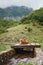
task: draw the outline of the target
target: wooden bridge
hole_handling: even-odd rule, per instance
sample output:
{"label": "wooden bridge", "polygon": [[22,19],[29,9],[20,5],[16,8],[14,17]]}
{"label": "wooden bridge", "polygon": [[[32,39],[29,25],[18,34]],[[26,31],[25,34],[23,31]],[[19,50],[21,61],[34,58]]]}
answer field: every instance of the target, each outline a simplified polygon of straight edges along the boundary
{"label": "wooden bridge", "polygon": [[35,57],[36,55],[36,48],[40,48],[40,44],[36,43],[26,44],[21,44],[17,43],[19,44],[15,44],[11,46],[14,50],[15,48],[15,50],[17,54],[20,53],[29,53],[30,58],[31,57]]}
{"label": "wooden bridge", "polygon": [[[32,57],[32,58],[36,56],[36,48],[40,48],[40,44],[37,43],[37,44],[31,43],[31,44],[26,44],[24,45],[22,44],[21,46],[20,44],[11,45],[11,49],[8,49],[9,50],[3,51],[3,52],[0,52],[0,65],[2,65],[3,63],[5,63],[10,60],[9,59],[11,59],[12,57],[15,57],[18,58],[18,56],[21,57],[21,55],[23,56],[23,54],[27,55],[28,54],[28,57],[30,56],[30,57]],[[24,56],[25,58],[26,56]],[[22,54],[20,55],[20,54]],[[25,54],[26,53],[26,54]],[[17,56],[16,55],[17,55]],[[20,55],[20,56],[19,55]]]}

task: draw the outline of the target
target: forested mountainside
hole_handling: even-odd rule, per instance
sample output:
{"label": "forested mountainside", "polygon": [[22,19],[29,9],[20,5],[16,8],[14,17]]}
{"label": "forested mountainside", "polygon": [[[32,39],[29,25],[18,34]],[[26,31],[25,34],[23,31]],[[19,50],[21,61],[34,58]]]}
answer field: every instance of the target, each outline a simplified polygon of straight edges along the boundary
{"label": "forested mountainside", "polygon": [[12,44],[10,43],[18,42],[18,40],[22,38],[22,39],[26,39],[27,40],[30,42],[39,43],[41,44],[41,48],[43,49],[43,8],[38,9],[40,10],[36,10],[32,12],[28,15],[27,16],[22,18],[22,19],[18,21],[14,21],[10,20],[11,21],[5,20],[0,20],[0,43],[6,44],[7,41],[7,44]]}
{"label": "forested mountainside", "polygon": [[21,20],[23,24],[24,23],[35,22],[36,22],[43,26],[43,8],[38,9],[40,10],[36,10],[31,13],[27,16],[25,17]]}
{"label": "forested mountainside", "polygon": [[13,6],[5,8],[0,8],[0,19],[4,18],[5,19],[17,19],[18,18],[19,19],[24,16],[25,16],[30,13],[30,12],[34,9],[23,6]]}

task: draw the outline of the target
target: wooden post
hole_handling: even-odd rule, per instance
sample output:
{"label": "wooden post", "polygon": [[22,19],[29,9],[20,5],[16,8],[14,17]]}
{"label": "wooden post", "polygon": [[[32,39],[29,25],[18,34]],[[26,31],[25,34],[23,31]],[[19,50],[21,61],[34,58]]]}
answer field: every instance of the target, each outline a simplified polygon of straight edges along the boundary
{"label": "wooden post", "polygon": [[33,48],[33,57],[36,57],[36,48]]}

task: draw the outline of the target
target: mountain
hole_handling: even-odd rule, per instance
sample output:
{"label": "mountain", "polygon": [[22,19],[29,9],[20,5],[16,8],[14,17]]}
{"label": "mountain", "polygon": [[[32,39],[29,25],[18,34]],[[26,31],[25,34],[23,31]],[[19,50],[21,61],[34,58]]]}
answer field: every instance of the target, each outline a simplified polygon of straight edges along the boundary
{"label": "mountain", "polygon": [[0,8],[0,20],[1,18],[8,19],[19,19],[24,16],[25,16],[30,13],[30,12],[34,9],[23,6],[10,6],[12,7],[2,8],[4,9]]}
{"label": "mountain", "polygon": [[23,18],[22,18],[21,22],[24,23],[34,22],[38,21],[36,22],[42,25],[43,25],[43,8],[41,8],[39,9],[34,11],[27,16]]}
{"label": "mountain", "polygon": [[[42,19],[43,15],[43,8],[41,8],[41,9],[33,11],[32,13],[25,17],[23,17],[23,19],[18,21],[14,21],[10,20],[11,21],[7,20],[0,20],[0,44],[9,44],[16,43],[21,39],[25,39],[29,41],[31,43],[40,43],[41,45],[42,51],[43,49],[43,17]],[[41,25],[39,25],[40,22]]]}

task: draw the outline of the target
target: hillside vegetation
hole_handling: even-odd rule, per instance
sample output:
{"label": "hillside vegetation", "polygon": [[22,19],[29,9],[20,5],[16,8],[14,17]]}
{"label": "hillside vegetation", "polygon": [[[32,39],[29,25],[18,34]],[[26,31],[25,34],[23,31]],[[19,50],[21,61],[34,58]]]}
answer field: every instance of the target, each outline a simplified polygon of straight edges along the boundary
{"label": "hillside vegetation", "polygon": [[36,10],[31,13],[29,13],[31,14],[27,16],[22,19],[21,22],[27,24],[25,23],[30,23],[31,22],[36,23],[36,22],[43,26],[43,8],[38,9],[40,10]]}
{"label": "hillside vegetation", "polygon": [[[42,18],[43,17],[43,8],[40,9],[32,12],[30,15],[23,18],[21,21],[17,21],[17,22],[16,21],[15,22],[14,21],[12,21],[11,22],[9,21],[7,22],[7,24],[3,23],[3,20],[2,23],[0,24],[3,28],[0,29],[2,29],[5,28],[5,30],[7,30],[8,31],[0,34],[0,42],[2,44],[3,43],[3,44],[12,44],[12,43],[17,43],[20,39],[25,39],[28,40],[31,43],[32,42],[32,43],[40,43],[41,44],[41,47],[43,51],[43,18]],[[3,26],[5,24],[5,26]],[[39,13],[40,13],[40,16]],[[36,18],[35,18],[36,15]],[[36,18],[38,18],[36,19]],[[38,13],[37,13],[38,12]],[[42,13],[42,14],[41,14]],[[41,18],[42,18],[42,19]],[[40,19],[40,20],[39,20]],[[0,21],[1,22],[1,21]],[[8,22],[9,22],[9,23]],[[2,24],[3,24],[3,25]]]}
{"label": "hillside vegetation", "polygon": [[30,42],[35,42],[33,43],[37,42],[35,43],[40,43],[42,46],[43,49],[43,27],[38,25],[34,26],[33,26],[32,22],[31,24],[22,24],[15,27],[13,27],[8,29],[7,28],[8,32],[0,35],[0,42],[3,43],[7,44],[5,43],[10,44],[15,43],[19,41],[19,39],[26,39]]}
{"label": "hillside vegetation", "polygon": [[11,7],[1,8],[0,9],[0,19],[3,19],[1,18],[6,19],[12,19],[10,20],[15,19],[17,19],[18,17],[18,20],[20,16],[20,18],[24,16],[25,16],[30,13],[30,12],[34,9],[23,6],[9,6]]}
{"label": "hillside vegetation", "polygon": [[8,32],[7,29],[8,28],[13,27],[14,25],[14,27],[20,24],[22,22],[18,21],[14,21],[10,20],[11,21],[5,20],[0,20],[0,34],[7,32]]}

